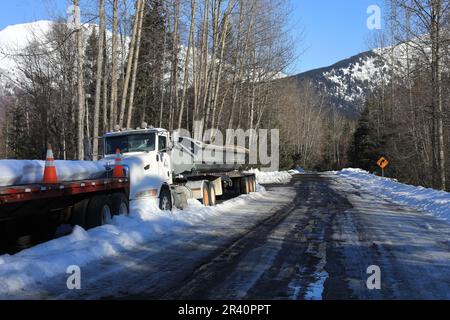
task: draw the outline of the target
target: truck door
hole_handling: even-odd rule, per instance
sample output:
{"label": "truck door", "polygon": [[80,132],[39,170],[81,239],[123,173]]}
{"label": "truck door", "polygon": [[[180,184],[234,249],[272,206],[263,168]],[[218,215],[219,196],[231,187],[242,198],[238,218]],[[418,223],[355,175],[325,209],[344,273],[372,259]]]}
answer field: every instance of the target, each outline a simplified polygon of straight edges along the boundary
{"label": "truck door", "polygon": [[158,138],[158,158],[159,156],[158,167],[160,176],[165,178],[163,179],[169,183],[171,183],[171,164],[170,157],[168,153],[168,137],[165,135],[159,135]]}

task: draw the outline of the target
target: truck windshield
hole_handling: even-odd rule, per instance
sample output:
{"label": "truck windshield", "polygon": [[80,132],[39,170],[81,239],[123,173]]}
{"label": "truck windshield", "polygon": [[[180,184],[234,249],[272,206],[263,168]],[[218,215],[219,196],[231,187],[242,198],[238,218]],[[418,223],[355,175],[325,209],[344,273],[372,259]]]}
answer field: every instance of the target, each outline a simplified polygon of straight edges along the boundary
{"label": "truck windshield", "polygon": [[155,133],[146,133],[144,134],[133,134],[121,136],[109,137],[105,139],[105,154],[115,154],[118,148],[122,153],[137,152],[147,152],[155,150]]}

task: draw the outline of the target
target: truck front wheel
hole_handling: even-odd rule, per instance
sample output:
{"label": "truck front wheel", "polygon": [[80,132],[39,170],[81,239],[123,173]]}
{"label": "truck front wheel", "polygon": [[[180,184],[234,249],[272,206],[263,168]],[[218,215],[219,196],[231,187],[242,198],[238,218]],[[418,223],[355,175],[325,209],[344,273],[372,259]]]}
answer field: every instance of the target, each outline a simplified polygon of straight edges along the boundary
{"label": "truck front wheel", "polygon": [[166,189],[168,188],[163,188],[160,193],[159,202],[159,208],[163,211],[171,211],[172,209],[172,200],[170,190]]}

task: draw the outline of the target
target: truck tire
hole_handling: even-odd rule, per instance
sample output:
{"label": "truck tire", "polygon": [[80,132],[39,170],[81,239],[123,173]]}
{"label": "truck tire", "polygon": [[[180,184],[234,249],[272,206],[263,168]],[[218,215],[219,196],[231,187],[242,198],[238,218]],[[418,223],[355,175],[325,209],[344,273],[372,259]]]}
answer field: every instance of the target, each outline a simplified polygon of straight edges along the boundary
{"label": "truck tire", "polygon": [[249,176],[250,190],[251,193],[256,192],[256,177],[254,176]]}
{"label": "truck tire", "polygon": [[108,196],[99,195],[94,197],[90,199],[87,209],[86,216],[86,229],[94,228],[110,222],[112,215],[112,205],[111,201]]}
{"label": "truck tire", "polygon": [[216,204],[216,193],[215,188],[213,183],[209,182],[208,184],[209,186],[208,191],[209,189],[209,206],[215,206]]}
{"label": "truck tire", "polygon": [[249,180],[247,176],[245,176],[241,178],[241,194],[248,194],[249,192],[249,187],[250,185],[248,180]]}
{"label": "truck tire", "polygon": [[129,202],[126,196],[122,193],[116,193],[111,196],[112,210],[112,214],[115,215],[123,215],[127,216],[129,213]]}
{"label": "truck tire", "polygon": [[257,183],[256,176],[252,176],[253,188],[253,192],[256,192],[257,190]]}
{"label": "truck tire", "polygon": [[231,181],[233,182],[233,187],[235,195],[236,196],[242,195],[241,194],[241,178],[235,178]]}
{"label": "truck tire", "polygon": [[58,225],[55,223],[49,222],[39,226],[39,228],[33,234],[33,242],[36,243],[40,243],[48,241],[54,239],[55,237]]}
{"label": "truck tire", "polygon": [[72,211],[70,220],[70,224],[73,226],[77,225],[83,228],[86,228],[86,220],[87,208],[89,203],[89,199],[85,199],[77,203],[72,207]]}
{"label": "truck tire", "polygon": [[172,199],[170,190],[167,188],[162,188],[160,193],[159,202],[159,208],[163,211],[172,211]]}
{"label": "truck tire", "polygon": [[209,206],[210,204],[210,196],[209,183],[205,181],[204,183],[203,181],[202,192],[202,202],[204,206]]}
{"label": "truck tire", "polygon": [[35,241],[32,234],[27,234],[29,235],[23,235],[19,236],[15,239],[12,242],[11,250],[13,250],[13,252],[17,252],[31,247],[35,242]]}

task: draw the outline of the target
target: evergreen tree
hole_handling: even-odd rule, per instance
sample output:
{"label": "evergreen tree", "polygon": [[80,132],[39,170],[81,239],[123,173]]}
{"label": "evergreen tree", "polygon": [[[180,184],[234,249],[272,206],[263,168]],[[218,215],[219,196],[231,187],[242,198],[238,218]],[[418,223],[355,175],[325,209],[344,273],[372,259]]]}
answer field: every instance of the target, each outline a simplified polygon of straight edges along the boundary
{"label": "evergreen tree", "polygon": [[380,157],[384,155],[382,150],[383,150],[384,141],[383,137],[378,138],[375,129],[374,123],[371,114],[371,107],[372,103],[370,98],[366,107],[362,113],[355,132],[354,132],[352,144],[349,151],[349,160],[352,167],[359,168],[369,171],[373,171],[377,169],[376,162]]}
{"label": "evergreen tree", "polygon": [[36,150],[36,143],[33,143],[29,133],[29,121],[27,118],[28,114],[25,108],[17,104],[10,109],[10,117],[11,121],[9,129],[7,133],[8,135],[8,147],[10,151],[10,156],[15,159],[28,159],[39,158],[40,155],[38,150]]}
{"label": "evergreen tree", "polygon": [[164,39],[166,19],[162,0],[147,0],[145,4],[141,43],[136,82],[135,105],[134,112],[137,113],[133,117],[135,122],[140,122],[145,121],[151,124],[156,125],[158,121],[158,114],[161,101],[161,82],[163,78],[164,70],[164,42],[168,48],[169,35]]}
{"label": "evergreen tree", "polygon": [[93,115],[94,111],[94,104],[96,85],[96,76],[97,64],[98,42],[98,34],[95,28],[94,28],[88,38],[87,43],[85,49],[84,70],[85,88],[86,99],[88,104],[89,110],[89,114],[90,126],[92,126]]}

